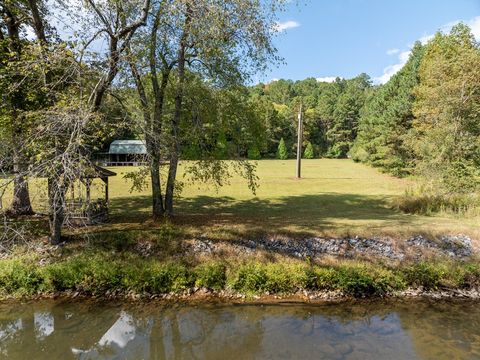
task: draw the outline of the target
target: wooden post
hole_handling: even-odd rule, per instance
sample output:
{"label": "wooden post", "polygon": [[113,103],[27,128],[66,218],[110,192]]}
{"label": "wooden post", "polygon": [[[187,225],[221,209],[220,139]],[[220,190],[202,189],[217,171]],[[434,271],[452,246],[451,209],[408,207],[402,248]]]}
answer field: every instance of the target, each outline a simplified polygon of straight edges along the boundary
{"label": "wooden post", "polygon": [[89,203],[90,205],[91,199],[91,184],[92,180],[87,178],[86,180],[85,178],[86,195],[86,199],[87,207]]}
{"label": "wooden post", "polygon": [[106,176],[103,180],[105,184],[105,200],[108,207],[109,197],[109,186],[108,181],[109,183],[109,178],[107,177]]}
{"label": "wooden post", "polygon": [[300,104],[300,107],[298,115],[298,119],[297,140],[297,153],[296,174],[296,178],[299,179],[301,178],[301,158],[302,154],[303,132],[302,111],[302,104]]}

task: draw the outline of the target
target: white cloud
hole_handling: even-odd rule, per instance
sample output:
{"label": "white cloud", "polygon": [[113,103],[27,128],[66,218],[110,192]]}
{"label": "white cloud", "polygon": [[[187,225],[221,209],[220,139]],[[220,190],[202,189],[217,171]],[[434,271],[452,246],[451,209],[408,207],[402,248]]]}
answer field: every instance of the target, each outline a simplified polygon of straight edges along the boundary
{"label": "white cloud", "polygon": [[295,28],[300,26],[300,23],[296,22],[298,21],[291,20],[287,20],[289,21],[281,22],[277,22],[275,26],[275,30],[278,32],[283,32],[289,29]]}
{"label": "white cloud", "polygon": [[470,27],[474,36],[477,41],[480,41],[480,16],[478,16],[467,23]]}
{"label": "white cloud", "polygon": [[335,81],[337,77],[332,76],[328,76],[326,77],[320,77],[316,78],[317,82],[324,82],[331,83]]}
{"label": "white cloud", "polygon": [[[374,83],[379,84],[383,84],[387,82],[390,78],[402,68],[408,60],[411,50],[410,50],[413,45],[408,46],[410,49],[405,51],[401,51],[398,49],[391,49],[386,51],[388,55],[398,54],[398,62],[395,64],[387,66],[383,71],[382,75],[373,79]],[[480,41],[480,16],[479,16],[467,21],[462,21],[467,25],[471,28],[472,33],[477,41]],[[442,27],[438,30],[444,33],[448,33],[453,26],[461,22],[460,20],[459,20],[448,23]],[[434,36],[434,34],[427,34],[418,39],[423,45],[429,42]]]}
{"label": "white cloud", "polygon": [[385,68],[384,67],[383,73],[381,76],[373,78],[373,82],[376,84],[383,84],[385,83],[404,66],[406,62],[407,62],[411,52],[410,50],[406,50],[408,51],[403,51],[398,54],[398,63],[394,64],[395,65],[390,65]]}
{"label": "white cloud", "polygon": [[388,55],[392,55],[396,54],[400,52],[400,50],[396,48],[392,49],[387,50],[386,54]]}

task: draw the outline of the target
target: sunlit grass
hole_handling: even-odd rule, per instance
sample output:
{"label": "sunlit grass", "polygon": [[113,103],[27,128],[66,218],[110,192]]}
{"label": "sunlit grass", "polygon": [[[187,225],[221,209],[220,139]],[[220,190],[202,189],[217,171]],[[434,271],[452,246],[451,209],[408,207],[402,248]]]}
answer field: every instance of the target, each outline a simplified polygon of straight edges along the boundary
{"label": "sunlit grass", "polygon": [[[229,184],[217,189],[211,185],[192,182],[184,178],[183,165],[179,169],[179,180],[186,182],[181,196],[176,203],[176,217],[174,221],[191,234],[206,234],[213,237],[225,238],[247,236],[251,234],[268,233],[272,234],[377,235],[406,236],[413,233],[422,233],[434,235],[449,233],[465,233],[477,238],[480,234],[480,217],[465,217],[443,214],[427,216],[406,214],[398,210],[392,205],[397,197],[404,194],[410,180],[396,178],[383,174],[372,168],[348,160],[317,159],[303,161],[303,179],[295,180],[295,160],[264,160],[258,162],[257,173],[260,185],[255,195],[248,189],[246,180],[237,176],[230,179]],[[148,186],[141,191],[130,191],[131,183],[124,179],[124,175],[139,169],[131,167],[110,168],[118,174],[110,179],[110,194],[112,223],[99,227],[92,228],[92,231],[101,230],[143,229],[156,226],[149,218],[151,200]],[[41,208],[46,202],[45,195],[38,192],[38,181],[31,184],[35,208]],[[96,191],[102,192],[100,185]]]}

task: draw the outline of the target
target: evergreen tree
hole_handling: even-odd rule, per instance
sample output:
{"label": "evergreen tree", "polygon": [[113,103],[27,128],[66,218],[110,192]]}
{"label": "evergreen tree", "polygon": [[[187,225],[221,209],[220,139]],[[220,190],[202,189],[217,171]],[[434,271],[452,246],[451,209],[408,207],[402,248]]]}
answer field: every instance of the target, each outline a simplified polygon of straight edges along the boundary
{"label": "evergreen tree", "polygon": [[405,143],[408,132],[412,126],[413,117],[414,88],[419,84],[418,71],[424,52],[424,48],[418,41],[414,46],[409,59],[405,66],[384,85],[375,90],[367,99],[364,107],[361,112],[358,128],[358,135],[350,154],[354,160],[365,162],[398,176],[405,175],[411,172],[411,168],[413,164],[412,152]]}
{"label": "evergreen tree", "polygon": [[261,157],[261,155],[257,145],[255,144],[248,149],[247,157],[251,160],[259,160]]}
{"label": "evergreen tree", "polygon": [[314,157],[314,150],[312,145],[311,142],[307,142],[307,143],[303,156],[306,159],[313,159]]}
{"label": "evergreen tree", "polygon": [[288,154],[285,142],[283,138],[283,136],[280,141],[278,146],[277,157],[278,159],[285,160],[288,158]]}
{"label": "evergreen tree", "polygon": [[337,158],[342,158],[346,157],[357,135],[357,129],[360,115],[360,111],[364,104],[367,92],[371,85],[369,76],[365,74],[361,74],[355,78],[344,82],[344,89],[340,95],[336,100],[335,106],[333,111],[332,126],[327,132],[327,137],[331,145],[329,151],[329,156]]}

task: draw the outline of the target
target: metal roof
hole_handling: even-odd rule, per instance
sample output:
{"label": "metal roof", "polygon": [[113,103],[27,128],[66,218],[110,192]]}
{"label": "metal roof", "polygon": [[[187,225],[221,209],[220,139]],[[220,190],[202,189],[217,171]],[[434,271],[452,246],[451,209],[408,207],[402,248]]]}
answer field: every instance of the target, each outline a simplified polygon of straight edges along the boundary
{"label": "metal roof", "polygon": [[117,175],[116,173],[105,168],[101,167],[97,165],[94,165],[90,168],[84,169],[82,173],[80,175],[81,178],[104,178]]}
{"label": "metal roof", "polygon": [[144,140],[114,140],[110,145],[109,150],[109,154],[147,154],[146,148],[146,144]]}

